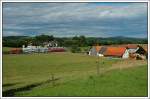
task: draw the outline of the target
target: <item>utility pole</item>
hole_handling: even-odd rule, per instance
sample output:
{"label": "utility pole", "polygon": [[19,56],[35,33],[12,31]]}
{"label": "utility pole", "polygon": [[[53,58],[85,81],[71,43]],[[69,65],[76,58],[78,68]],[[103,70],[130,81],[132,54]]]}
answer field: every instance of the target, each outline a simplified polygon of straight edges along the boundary
{"label": "utility pole", "polygon": [[97,56],[97,75],[99,75],[100,71],[99,60],[99,56]]}

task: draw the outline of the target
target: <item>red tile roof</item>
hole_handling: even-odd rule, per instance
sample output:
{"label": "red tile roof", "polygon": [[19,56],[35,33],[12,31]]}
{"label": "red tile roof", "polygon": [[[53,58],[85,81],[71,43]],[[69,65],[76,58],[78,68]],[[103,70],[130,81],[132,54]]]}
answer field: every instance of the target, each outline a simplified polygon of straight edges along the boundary
{"label": "red tile roof", "polygon": [[131,49],[137,49],[138,45],[133,44],[129,44],[125,46],[128,48]]}
{"label": "red tile roof", "polygon": [[22,49],[20,48],[12,48],[10,51],[11,54],[18,54],[22,53]]}
{"label": "red tile roof", "polygon": [[131,49],[137,49],[138,45],[136,44],[122,44],[120,45],[110,45],[108,46],[117,47],[125,47]]}
{"label": "red tile roof", "polygon": [[50,48],[49,47],[48,52],[65,52],[65,49],[63,48]]}
{"label": "red tile roof", "polygon": [[146,47],[142,47],[147,53],[148,51],[148,46],[144,46]]}
{"label": "red tile roof", "polygon": [[116,56],[120,57],[125,53],[126,47],[107,47],[107,50],[104,52],[104,56]]}

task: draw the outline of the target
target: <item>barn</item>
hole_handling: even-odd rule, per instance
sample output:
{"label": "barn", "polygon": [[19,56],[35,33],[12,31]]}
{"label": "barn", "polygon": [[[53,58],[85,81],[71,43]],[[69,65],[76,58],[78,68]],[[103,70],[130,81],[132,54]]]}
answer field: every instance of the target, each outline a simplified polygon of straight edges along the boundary
{"label": "barn", "polygon": [[48,52],[65,52],[65,49],[62,47],[50,47],[49,49],[48,47]]}
{"label": "barn", "polygon": [[20,48],[13,48],[10,50],[10,54],[21,54],[22,53],[22,49]]}
{"label": "barn", "polygon": [[123,45],[128,49],[130,58],[137,59],[144,59],[148,58],[147,45],[141,46],[142,45],[132,44],[126,44],[128,45]]}
{"label": "barn", "polygon": [[89,55],[94,56],[100,55],[99,54],[99,52],[101,48],[101,46],[92,46],[92,47],[89,52]]}
{"label": "barn", "polygon": [[124,58],[129,58],[129,53],[127,49],[125,48],[127,47],[107,47],[107,48],[103,53],[104,56],[107,57],[111,57],[122,58],[126,59]]}
{"label": "barn", "polygon": [[99,56],[101,56],[99,57],[104,56],[104,52],[108,49],[106,48],[108,47],[102,46],[99,51],[98,57]]}
{"label": "barn", "polygon": [[148,58],[147,45],[145,48],[145,46],[143,47],[139,45],[135,44],[127,44],[123,45],[118,45],[102,46],[92,46],[92,47],[89,52],[89,55],[96,56],[98,56],[103,57],[101,56],[108,57],[114,57],[123,58],[127,58],[131,57],[129,58],[142,59],[146,59]]}
{"label": "barn", "polygon": [[134,44],[129,44],[125,46],[128,50],[130,54],[131,53],[135,53],[139,48],[139,46]]}
{"label": "barn", "polygon": [[101,56],[110,57],[125,58],[127,58],[129,57],[129,53],[126,47],[119,47],[105,46],[94,46],[90,49],[89,54],[90,55],[94,56],[98,56],[103,57]]}
{"label": "barn", "polygon": [[41,53],[39,52],[43,53],[48,52],[48,48],[47,47],[35,46],[29,45],[31,46],[27,46],[25,49],[24,45],[22,49],[24,53],[34,53],[32,52]]}
{"label": "barn", "polygon": [[24,53],[41,53],[54,52],[65,52],[65,48],[63,47],[57,47],[58,44],[56,42],[52,41],[50,42],[45,42],[43,43],[44,47],[40,46],[33,46],[32,43],[30,44],[26,47],[25,48],[24,44],[22,49]]}
{"label": "barn", "polygon": [[136,57],[136,59],[147,59],[148,57],[148,53],[143,47],[139,46],[138,45],[139,48],[135,51],[137,52],[131,54],[134,54]]}

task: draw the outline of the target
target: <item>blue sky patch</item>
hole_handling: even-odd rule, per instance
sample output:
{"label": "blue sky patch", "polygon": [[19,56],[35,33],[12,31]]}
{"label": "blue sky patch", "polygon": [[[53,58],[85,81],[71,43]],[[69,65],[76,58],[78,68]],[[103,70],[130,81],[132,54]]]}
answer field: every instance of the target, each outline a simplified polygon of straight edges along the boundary
{"label": "blue sky patch", "polygon": [[147,32],[148,34],[147,27],[147,3],[3,3],[3,36],[18,36],[20,35],[31,36],[43,34],[52,35],[59,37],[70,37],[77,35],[83,35],[89,37],[104,37],[121,36],[134,37],[143,38],[147,37]]}

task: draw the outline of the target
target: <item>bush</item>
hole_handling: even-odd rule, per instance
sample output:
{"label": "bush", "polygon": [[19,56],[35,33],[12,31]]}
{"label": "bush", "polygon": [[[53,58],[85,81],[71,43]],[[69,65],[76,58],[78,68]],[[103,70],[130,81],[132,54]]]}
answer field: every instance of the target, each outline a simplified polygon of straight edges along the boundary
{"label": "bush", "polygon": [[81,49],[77,46],[72,46],[71,48],[71,52],[74,53],[81,52]]}

